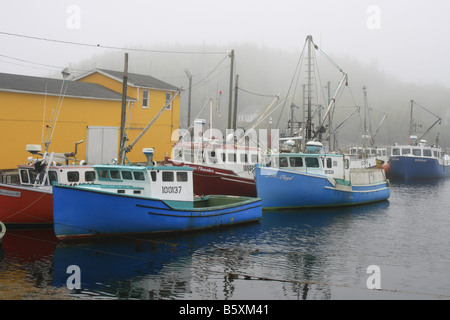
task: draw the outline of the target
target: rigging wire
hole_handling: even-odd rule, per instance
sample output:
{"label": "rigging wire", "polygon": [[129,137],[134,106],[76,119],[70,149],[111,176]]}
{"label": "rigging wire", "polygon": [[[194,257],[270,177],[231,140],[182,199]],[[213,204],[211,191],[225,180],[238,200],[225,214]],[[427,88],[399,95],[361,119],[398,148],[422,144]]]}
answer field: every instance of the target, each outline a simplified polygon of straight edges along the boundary
{"label": "rigging wire", "polygon": [[[294,80],[296,77],[297,74],[297,82],[298,84],[298,79],[300,75],[301,67],[299,69],[299,66],[301,66],[301,62],[303,61],[304,54],[307,42],[305,40],[303,48],[299,57],[295,71],[291,80],[291,81],[287,94],[287,96],[289,96],[291,91]],[[287,100],[286,98],[280,113],[279,117],[277,121],[276,127],[278,128],[279,127],[279,123],[285,107]],[[297,73],[298,71],[298,75]]]}
{"label": "rigging wire", "polygon": [[181,51],[173,50],[175,51],[167,50],[144,49],[125,47],[113,46],[97,44],[93,44],[69,41],[53,39],[41,37],[25,35],[21,34],[13,33],[2,31],[0,31],[0,35],[5,35],[34,40],[50,42],[73,45],[88,47],[102,48],[106,49],[123,50],[133,51],[154,53],[175,54],[204,54],[209,55],[218,54],[222,54],[227,53],[222,51],[212,52],[214,51],[209,52],[201,51]]}

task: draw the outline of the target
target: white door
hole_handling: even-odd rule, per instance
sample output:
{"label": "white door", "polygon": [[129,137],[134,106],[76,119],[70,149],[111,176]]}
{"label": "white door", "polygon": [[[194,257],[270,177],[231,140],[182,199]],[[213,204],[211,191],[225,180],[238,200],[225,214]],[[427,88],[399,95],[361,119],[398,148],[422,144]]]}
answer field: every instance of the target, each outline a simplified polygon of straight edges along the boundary
{"label": "white door", "polygon": [[88,126],[87,133],[86,155],[86,159],[89,164],[98,164],[111,163],[111,159],[117,159],[118,155],[118,147],[119,127],[114,127]]}

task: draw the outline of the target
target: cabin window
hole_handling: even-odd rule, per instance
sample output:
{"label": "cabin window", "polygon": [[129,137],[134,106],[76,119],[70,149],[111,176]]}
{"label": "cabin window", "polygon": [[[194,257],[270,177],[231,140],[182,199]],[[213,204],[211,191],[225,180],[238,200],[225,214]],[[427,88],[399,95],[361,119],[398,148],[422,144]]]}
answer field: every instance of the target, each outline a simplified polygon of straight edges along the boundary
{"label": "cabin window", "polygon": [[258,163],[258,155],[256,154],[252,154],[251,153],[250,158],[251,163]]}
{"label": "cabin window", "polygon": [[111,170],[110,173],[111,179],[121,179],[120,172],[121,171],[115,170]]}
{"label": "cabin window", "polygon": [[184,157],[184,161],[192,162],[192,154],[190,150],[183,152]]}
{"label": "cabin window", "polygon": [[[166,104],[171,100],[172,96],[173,95],[169,92],[166,92],[165,97],[165,102]],[[172,104],[171,102],[166,108],[165,110],[171,110]]]}
{"label": "cabin window", "polygon": [[99,176],[99,178],[104,179],[108,179],[108,171],[106,170],[98,170]]}
{"label": "cabin window", "polygon": [[333,161],[333,166],[336,167],[338,166],[338,162],[337,161]]}
{"label": "cabin window", "polygon": [[175,150],[174,151],[175,157],[173,157],[177,160],[181,160],[182,158],[183,153],[182,149],[177,149]]}
{"label": "cabin window", "polygon": [[176,177],[177,177],[177,181],[180,182],[184,182],[188,181],[188,177],[187,172],[177,172]]}
{"label": "cabin window", "polygon": [[123,171],[121,172],[122,176],[122,179],[127,180],[131,180],[133,179],[131,171]]}
{"label": "cabin window", "polygon": [[216,153],[215,151],[212,151],[207,153],[208,155],[208,159],[210,163],[214,163],[218,162],[216,160]]}
{"label": "cabin window", "polygon": [[149,108],[149,90],[143,90],[143,94],[142,107],[145,108]]}
{"label": "cabin window", "polygon": [[88,181],[95,181],[95,171],[86,171],[85,174],[85,180]]}
{"label": "cabin window", "polygon": [[421,156],[421,149],[413,149],[412,152],[413,155],[416,156]]}
{"label": "cabin window", "polygon": [[79,172],[77,171],[71,171],[67,172],[67,178],[68,182],[78,182],[79,180]]}
{"label": "cabin window", "polygon": [[424,149],[423,152],[423,156],[431,157],[432,155],[432,153],[430,149]]}
{"label": "cabin window", "polygon": [[174,181],[174,176],[173,172],[162,172],[162,180],[165,182],[170,182]]}
{"label": "cabin window", "polygon": [[240,154],[240,162],[243,163],[247,163],[248,161],[248,155],[246,154]]}
{"label": "cabin window", "polygon": [[313,168],[318,168],[320,167],[318,158],[314,157],[305,157],[305,159],[306,167]]}
{"label": "cabin window", "polygon": [[29,182],[28,170],[20,170],[20,174],[21,180],[23,184],[28,184]]}
{"label": "cabin window", "polygon": [[34,184],[36,179],[37,174],[34,170],[30,170],[32,171],[29,171],[30,181],[31,184]]}
{"label": "cabin window", "polygon": [[327,161],[327,168],[332,168],[332,159],[331,158],[327,158],[326,163]]}
{"label": "cabin window", "polygon": [[54,182],[58,182],[57,176],[57,172],[53,171],[49,171],[48,174],[49,181],[50,185],[53,185]]}
{"label": "cabin window", "polygon": [[135,180],[137,180],[144,181],[145,179],[144,173],[141,171],[134,171],[133,174]]}
{"label": "cabin window", "polygon": [[411,150],[409,148],[405,148],[403,149],[402,150],[402,155],[406,155],[411,154]]}
{"label": "cabin window", "polygon": [[288,158],[286,157],[280,157],[278,163],[279,163],[279,167],[288,167],[289,165]]}
{"label": "cabin window", "polygon": [[290,160],[290,166],[293,167],[303,167],[303,159],[300,157],[290,157],[289,162]]}
{"label": "cabin window", "polygon": [[392,151],[392,154],[395,155],[400,155],[400,149],[396,148],[395,147]]}
{"label": "cabin window", "polygon": [[155,181],[153,182],[157,181],[157,172],[155,171],[151,171],[150,173],[152,181]]}
{"label": "cabin window", "polygon": [[439,152],[437,151],[433,151],[434,157],[437,157],[435,158],[439,157]]}
{"label": "cabin window", "polygon": [[234,162],[232,163],[236,162],[236,154],[234,153],[228,153],[228,161],[230,162]]}

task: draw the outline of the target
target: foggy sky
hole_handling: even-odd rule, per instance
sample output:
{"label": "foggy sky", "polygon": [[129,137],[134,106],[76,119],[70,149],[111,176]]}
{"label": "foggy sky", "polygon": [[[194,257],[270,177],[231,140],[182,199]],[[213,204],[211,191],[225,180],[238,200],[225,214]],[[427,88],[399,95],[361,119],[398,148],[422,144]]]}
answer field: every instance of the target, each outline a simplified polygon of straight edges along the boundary
{"label": "foggy sky", "polygon": [[[307,35],[311,35],[326,53],[351,57],[365,64],[376,63],[381,70],[404,81],[417,83],[438,84],[450,87],[450,61],[450,43],[447,38],[450,27],[448,16],[450,2],[442,0],[396,0],[392,1],[376,0],[349,0],[341,1],[327,0],[309,1],[287,0],[158,0],[96,1],[72,0],[68,1],[31,0],[27,1],[3,1],[0,5],[0,31],[35,37],[106,46],[149,47],[160,44],[191,44],[222,45],[251,42],[263,46],[295,51],[300,51]],[[65,44],[0,34],[0,72],[45,76],[56,70],[103,53],[111,49]]]}

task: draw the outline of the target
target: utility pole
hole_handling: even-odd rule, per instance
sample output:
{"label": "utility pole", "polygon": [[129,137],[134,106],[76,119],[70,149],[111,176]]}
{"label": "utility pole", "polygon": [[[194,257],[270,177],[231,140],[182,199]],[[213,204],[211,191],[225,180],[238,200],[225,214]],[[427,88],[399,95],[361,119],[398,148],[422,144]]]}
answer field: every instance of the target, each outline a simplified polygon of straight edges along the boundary
{"label": "utility pole", "polygon": [[232,96],[233,82],[234,62],[234,50],[231,50],[230,54],[229,54],[231,59],[230,72],[230,76],[229,95],[229,101],[228,120],[228,127],[226,128],[232,128]]}
{"label": "utility pole", "polygon": [[185,69],[185,73],[186,73],[189,79],[189,84],[188,101],[188,107],[187,124],[187,129],[189,129],[191,121],[190,119],[191,111],[191,98],[192,80],[192,76],[188,69]]}
{"label": "utility pole", "polygon": [[120,137],[119,160],[119,164],[124,164],[125,152],[125,147],[127,138],[125,133],[126,113],[127,88],[128,60],[128,53],[125,53],[124,69],[123,80],[122,105],[121,112],[121,116]]}
{"label": "utility pole", "polygon": [[237,119],[237,112],[238,94],[238,82],[239,76],[240,75],[236,74],[235,83],[235,96],[234,103],[233,120],[233,130],[236,130],[237,124],[236,125]]}

